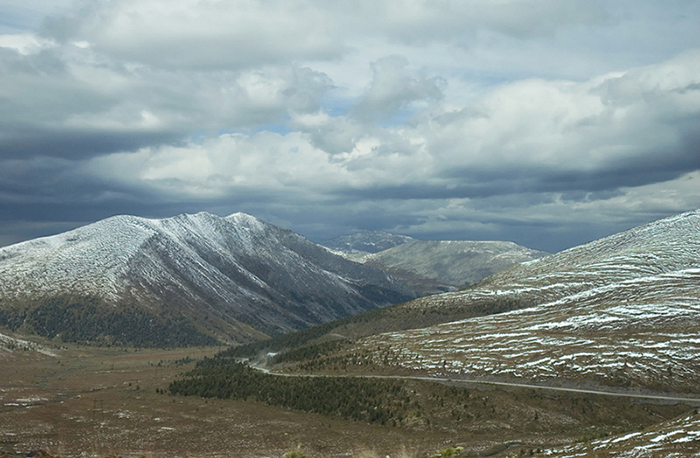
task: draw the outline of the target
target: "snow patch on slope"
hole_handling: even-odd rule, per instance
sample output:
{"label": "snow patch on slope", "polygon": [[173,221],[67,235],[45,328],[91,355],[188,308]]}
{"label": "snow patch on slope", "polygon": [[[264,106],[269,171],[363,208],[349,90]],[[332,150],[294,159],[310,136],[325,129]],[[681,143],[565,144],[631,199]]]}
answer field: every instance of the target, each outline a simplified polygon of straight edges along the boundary
{"label": "snow patch on slope", "polygon": [[11,353],[29,351],[36,352],[45,355],[55,357],[59,356],[56,352],[42,345],[26,340],[13,337],[0,333],[0,356],[3,353]]}
{"label": "snow patch on slope", "polygon": [[601,456],[650,457],[696,456],[700,455],[700,418],[696,413],[673,420],[665,422],[646,430],[570,446],[559,449],[544,450],[544,456],[571,458],[579,456]]}

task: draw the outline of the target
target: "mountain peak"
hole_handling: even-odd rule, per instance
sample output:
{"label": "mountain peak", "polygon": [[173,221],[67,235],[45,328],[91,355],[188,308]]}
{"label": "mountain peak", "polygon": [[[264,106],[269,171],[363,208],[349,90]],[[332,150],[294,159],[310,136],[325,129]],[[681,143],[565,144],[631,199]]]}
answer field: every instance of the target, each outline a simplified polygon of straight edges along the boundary
{"label": "mountain peak", "polygon": [[226,220],[234,223],[240,226],[246,227],[250,229],[263,230],[267,226],[269,226],[269,224],[256,217],[246,213],[241,212],[237,212],[225,217]]}

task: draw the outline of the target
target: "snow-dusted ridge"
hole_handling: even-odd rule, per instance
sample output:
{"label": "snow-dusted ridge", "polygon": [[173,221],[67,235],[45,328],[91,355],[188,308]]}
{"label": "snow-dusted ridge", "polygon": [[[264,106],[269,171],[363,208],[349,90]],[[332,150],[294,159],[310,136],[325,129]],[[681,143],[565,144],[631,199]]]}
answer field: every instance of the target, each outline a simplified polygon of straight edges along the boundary
{"label": "snow-dusted ridge", "polygon": [[491,316],[468,319],[427,328],[378,335],[364,339],[357,346],[374,363],[442,375],[535,380],[546,383],[584,383],[687,392],[700,388],[700,290],[700,211],[693,211],[662,220],[514,267],[491,277],[472,289],[418,300],[415,307],[468,304],[493,298],[517,301],[524,298],[533,303],[532,307]]}
{"label": "snow-dusted ridge", "polygon": [[185,317],[194,323],[198,329],[213,333],[218,338],[249,338],[262,332],[273,333],[296,329],[415,297],[407,287],[377,270],[348,261],[290,231],[279,228],[246,214],[237,213],[224,218],[203,212],[195,214],[184,214],[162,220],[125,216],[116,216],[61,234],[29,241],[0,249],[0,308],[11,311],[29,304],[30,308],[48,298],[60,296],[97,298],[102,306],[118,308],[126,305],[163,316]]}
{"label": "snow-dusted ridge", "polygon": [[53,236],[45,237],[21,243],[0,249],[0,294],[7,299],[26,295],[30,284],[32,294],[44,294],[56,291],[57,282],[74,293],[93,294],[104,291],[110,299],[116,299],[117,288],[123,284],[123,278],[128,266],[128,262],[139,250],[147,240],[158,232],[159,221],[127,216],[115,216],[91,225]]}

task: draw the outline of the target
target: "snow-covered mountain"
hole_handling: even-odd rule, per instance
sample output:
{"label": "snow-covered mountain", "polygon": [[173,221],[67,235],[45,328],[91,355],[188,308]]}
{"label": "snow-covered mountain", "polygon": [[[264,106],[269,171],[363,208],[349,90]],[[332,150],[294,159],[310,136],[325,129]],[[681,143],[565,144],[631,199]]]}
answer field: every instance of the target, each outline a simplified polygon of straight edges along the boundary
{"label": "snow-covered mountain", "polygon": [[134,341],[134,333],[151,335],[141,342],[206,343],[214,336],[218,340],[242,340],[297,329],[416,297],[406,286],[382,272],[344,259],[292,232],[266,223],[249,215],[239,213],[223,218],[206,212],[158,220],[126,216],[117,216],[62,234],[21,243],[0,249],[0,323],[15,328],[24,326],[49,337],[59,333],[70,340],[105,338],[109,341]]}
{"label": "snow-covered mountain", "polygon": [[391,272],[398,271],[409,272],[419,276],[439,281],[448,284],[461,287],[473,284],[516,263],[528,261],[548,255],[549,253],[530,249],[508,241],[424,241],[414,240],[366,257],[365,263]]}
{"label": "snow-covered mountain", "polygon": [[429,311],[454,308],[477,308],[481,305],[502,304],[508,312],[447,323],[427,328],[375,335],[360,341],[351,353],[367,355],[367,363],[458,377],[493,377],[555,383],[593,384],[661,390],[690,391],[700,388],[700,238],[700,211],[693,211],[655,222],[546,257],[518,265],[494,275],[471,289],[416,300],[401,307]]}
{"label": "snow-covered mountain", "polygon": [[360,254],[375,253],[415,240],[408,236],[389,233],[382,231],[362,231],[354,234],[341,236],[321,242],[322,245],[336,251],[348,254]]}

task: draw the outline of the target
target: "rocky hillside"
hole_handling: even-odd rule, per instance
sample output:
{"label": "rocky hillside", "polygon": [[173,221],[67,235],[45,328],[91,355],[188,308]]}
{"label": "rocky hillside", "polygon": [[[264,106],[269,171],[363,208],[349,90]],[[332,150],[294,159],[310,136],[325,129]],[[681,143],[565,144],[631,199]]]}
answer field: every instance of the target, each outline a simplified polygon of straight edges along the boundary
{"label": "rocky hillside", "polygon": [[506,241],[422,241],[406,236],[377,231],[365,231],[352,235],[339,237],[321,243],[335,252],[351,260],[381,269],[409,283],[422,296],[456,290],[473,284],[516,263],[534,260],[550,253],[534,250]]}

